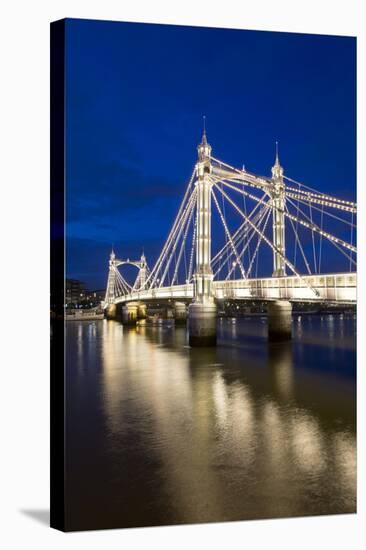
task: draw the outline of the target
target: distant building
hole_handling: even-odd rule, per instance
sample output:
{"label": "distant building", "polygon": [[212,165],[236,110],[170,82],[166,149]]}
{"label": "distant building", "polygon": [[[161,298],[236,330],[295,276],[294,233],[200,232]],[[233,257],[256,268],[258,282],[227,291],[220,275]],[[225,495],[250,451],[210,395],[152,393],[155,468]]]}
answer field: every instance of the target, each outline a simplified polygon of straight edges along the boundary
{"label": "distant building", "polygon": [[66,306],[69,308],[84,308],[95,307],[99,306],[101,301],[104,300],[105,294],[105,290],[90,290],[86,289],[85,283],[76,279],[66,279]]}
{"label": "distant building", "polygon": [[66,303],[69,307],[71,304],[76,305],[80,303],[85,300],[85,296],[86,292],[84,283],[76,279],[66,279]]}
{"label": "distant building", "polygon": [[103,290],[97,290],[87,291],[87,298],[90,303],[91,307],[95,307],[101,304],[99,303],[105,299],[105,289],[101,289]]}

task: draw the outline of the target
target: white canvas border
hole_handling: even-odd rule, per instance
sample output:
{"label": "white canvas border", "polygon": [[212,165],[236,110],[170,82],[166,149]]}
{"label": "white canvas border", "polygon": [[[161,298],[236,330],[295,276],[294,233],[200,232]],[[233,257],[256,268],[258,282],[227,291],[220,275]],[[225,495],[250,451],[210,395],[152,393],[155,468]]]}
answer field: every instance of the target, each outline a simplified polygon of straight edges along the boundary
{"label": "white canvas border", "polygon": [[[220,548],[224,546],[285,548],[362,548],[361,535],[365,536],[365,450],[365,352],[362,343],[365,297],[362,282],[365,278],[364,241],[366,217],[362,215],[366,202],[365,136],[366,58],[366,33],[361,1],[308,1],[301,3],[288,0],[214,3],[208,0],[178,2],[138,0],[133,1],[57,0],[51,2],[10,1],[2,11],[0,39],[2,56],[1,71],[1,206],[2,261],[1,266],[2,310],[1,391],[0,515],[2,526],[0,540],[4,548],[23,548],[31,544],[38,548],[78,548],[85,543],[90,548],[104,547],[163,548],[209,547]],[[362,214],[358,216],[359,280],[358,418],[359,494],[359,511],[357,515],[160,528],[90,532],[65,535],[49,529],[21,510],[46,510],[48,506],[49,460],[49,354],[48,350],[49,220],[49,22],[66,16],[86,18],[185,24],[358,36],[358,203]]]}

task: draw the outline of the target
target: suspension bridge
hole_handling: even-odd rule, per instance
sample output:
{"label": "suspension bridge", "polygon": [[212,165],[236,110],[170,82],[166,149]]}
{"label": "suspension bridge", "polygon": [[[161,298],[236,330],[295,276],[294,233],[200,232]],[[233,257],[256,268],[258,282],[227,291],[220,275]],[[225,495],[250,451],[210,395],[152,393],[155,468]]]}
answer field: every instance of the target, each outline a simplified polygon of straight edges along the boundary
{"label": "suspension bridge", "polygon": [[[275,160],[270,178],[247,171],[245,167],[236,168],[214,157],[204,129],[201,142],[198,146],[198,157],[174,222],[154,266],[149,268],[144,253],[138,260],[118,259],[113,250],[110,256],[108,280],[104,304],[107,317],[116,317],[119,313],[124,322],[132,323],[146,314],[146,304],[168,300],[172,303],[177,321],[189,318],[190,345],[210,345],[216,342],[217,303],[227,300],[258,300],[268,303],[269,336],[275,339],[285,339],[291,336],[291,304],[296,301],[345,305],[356,303],[357,277],[356,273],[357,251],[356,244],[357,204],[321,192],[286,176],[280,163],[277,142]],[[120,271],[124,265],[132,265],[138,269],[135,282],[131,285]],[[334,272],[327,270],[328,257],[336,257],[339,268]]]}

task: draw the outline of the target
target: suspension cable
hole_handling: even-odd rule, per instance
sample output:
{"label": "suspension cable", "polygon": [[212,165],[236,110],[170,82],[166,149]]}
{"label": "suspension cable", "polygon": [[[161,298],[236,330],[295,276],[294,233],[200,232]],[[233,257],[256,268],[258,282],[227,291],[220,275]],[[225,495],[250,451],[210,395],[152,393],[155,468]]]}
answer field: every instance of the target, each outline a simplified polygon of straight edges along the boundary
{"label": "suspension cable", "polygon": [[[226,256],[226,262],[228,266],[230,265],[228,263],[229,259],[229,247],[227,246],[229,243],[226,231],[225,234],[225,238]],[[221,195],[223,212],[224,212],[224,220],[225,218],[225,204],[223,195]],[[229,271],[229,267],[228,268]]]}
{"label": "suspension cable", "polygon": [[[235,243],[237,239],[240,239],[241,235],[240,236],[241,231],[246,231],[247,229],[247,223],[245,219],[243,222],[238,228],[233,235],[233,240]],[[225,252],[225,248],[230,244],[228,243],[222,247],[216,254],[212,260],[211,264],[215,264],[220,258],[220,254],[221,255]],[[256,214],[256,212],[261,205],[261,203],[257,202],[255,207],[252,210],[248,217],[252,219],[254,219],[254,214],[258,215],[258,211]],[[263,200],[262,209],[264,209],[268,202],[264,201]],[[265,196],[265,193],[262,198],[262,200]]]}
{"label": "suspension cable", "polygon": [[[295,236],[295,244],[298,244],[306,267],[308,271],[309,275],[311,275],[311,269],[303,249],[300,239],[298,235],[298,230],[295,226],[292,219],[290,217],[289,220]],[[288,208],[285,204],[285,208],[288,213]]]}
{"label": "suspension cable", "polygon": [[[305,227],[306,227],[312,231],[315,231],[322,234],[326,238],[332,242],[340,245],[356,253],[357,253],[357,249],[353,246],[323,230],[322,230],[315,224],[308,223],[293,215],[288,212],[284,212],[286,216],[293,219],[295,222],[298,218],[299,223]],[[224,185],[240,193],[242,192],[241,189],[237,188],[229,183],[223,180]],[[262,200],[252,195],[250,197],[259,202],[263,202]],[[303,211],[299,209],[301,213],[305,218],[309,219]],[[295,204],[289,199],[287,199],[293,204]],[[276,205],[275,208],[280,209]]]}
{"label": "suspension cable", "polygon": [[226,223],[226,221],[223,215],[219,205],[215,194],[213,188],[212,191],[212,196],[217,209],[226,234],[236,258],[236,260],[238,264],[243,278],[246,278],[246,274],[239,255],[235,246],[231,235]]}
{"label": "suspension cable", "polygon": [[[351,236],[350,234],[351,246],[353,243],[353,227],[354,229],[353,220],[354,214],[352,211],[351,218]],[[351,273],[352,267],[351,263],[352,265],[351,258],[353,257],[353,253],[351,251],[350,263],[349,270]]]}
{"label": "suspension cable", "polygon": [[357,203],[351,201],[347,201],[322,193],[317,190],[288,177],[289,176],[283,175],[284,179],[293,183],[301,187],[307,188],[310,192],[300,190],[286,186],[291,192],[291,190],[305,194],[309,194],[310,196],[331,201],[335,201],[343,204],[352,206],[357,207]]}
{"label": "suspension cable", "polygon": [[[263,234],[263,239],[267,244],[273,251],[278,253],[285,263],[297,277],[301,279],[306,285],[315,295],[319,296],[319,292],[305,279],[301,275],[296,269],[293,265],[271,241]],[[232,199],[228,196],[226,192],[220,189],[220,187],[215,184],[216,188],[220,190],[224,195],[233,207],[245,218],[245,215]],[[257,227],[247,218],[249,224],[254,228],[257,233],[261,234]]]}
{"label": "suspension cable", "polygon": [[[262,207],[261,211],[257,213],[257,215],[252,219],[253,223],[257,224],[258,228],[259,228],[264,218],[265,214],[269,207],[267,204],[266,206]],[[240,252],[239,256],[241,258],[245,251],[247,247],[250,243],[256,234],[256,233],[251,227],[250,229],[250,233],[248,233],[248,239],[246,244],[246,248]],[[226,259],[223,264],[220,263],[219,267],[214,274],[214,280],[221,270],[225,265],[227,261]]]}
{"label": "suspension cable", "polygon": [[[313,223],[312,227],[311,224],[304,221],[299,218],[297,218],[288,212],[285,212],[286,217],[295,221],[298,219],[300,224],[309,229],[313,231],[316,231],[322,235],[326,238],[341,252],[348,258],[350,257],[339,247],[342,246],[347,249],[357,253],[357,249],[352,245],[350,245],[341,239],[335,237],[321,229]],[[306,218],[310,221],[306,214],[300,209],[300,213]],[[294,206],[295,206],[291,199],[288,199],[288,202]],[[357,263],[352,260],[355,265]]]}
{"label": "suspension cable", "polygon": [[300,192],[300,193],[295,189],[285,187],[286,196],[296,199],[298,198],[309,202],[330,207],[335,209],[344,211],[357,213],[357,206],[352,203],[348,206],[347,201],[339,200],[339,201],[321,198],[321,196],[314,196],[313,194]]}
{"label": "suspension cable", "polygon": [[[257,255],[259,248],[263,238],[262,234],[261,236],[258,236],[258,241],[254,252],[247,272],[247,277],[250,274],[254,260]],[[267,214],[264,225],[262,231],[264,235],[271,214],[271,210],[269,207]],[[256,279],[257,277],[257,269],[258,265],[256,265]]]}
{"label": "suspension cable", "polygon": [[172,282],[171,284],[174,285],[175,280],[176,280],[180,263],[182,256],[183,250],[185,250],[186,239],[192,219],[196,203],[197,194],[195,189],[194,195],[195,194],[196,195],[193,201],[192,202],[192,206],[188,215],[185,230],[184,232],[180,250],[178,256],[178,260],[176,263],[175,271],[174,272]]}
{"label": "suspension cable", "polygon": [[[324,214],[336,220],[344,223],[351,226],[356,227],[356,224],[345,219],[332,213],[325,210],[324,209],[325,204],[321,204],[322,208],[320,208],[316,206],[312,203],[312,209]],[[306,206],[308,206],[309,200],[305,197],[302,198],[298,197],[296,199],[297,203],[300,203]],[[353,210],[351,213],[354,214]]]}
{"label": "suspension cable", "polygon": [[160,287],[162,286],[164,281],[167,274],[168,273],[169,286],[171,286],[170,280],[169,269],[170,264],[176,249],[177,245],[182,233],[189,214],[195,203],[197,191],[195,188],[191,196],[188,204],[183,216],[181,225],[180,225],[177,237],[174,242],[172,248],[170,255],[165,267],[159,286]]}
{"label": "suspension cable", "polygon": [[188,274],[188,283],[190,283],[192,278],[193,268],[193,260],[196,243],[196,239],[197,221],[197,213],[196,211],[194,226],[192,236],[192,241],[191,248],[189,265]]}
{"label": "suspension cable", "polygon": [[155,264],[152,269],[148,278],[146,284],[152,279],[150,286],[154,285],[157,277],[156,272],[160,265],[165,253],[167,249],[170,245],[170,243],[173,238],[179,224],[181,216],[185,206],[185,204],[189,196],[194,179],[196,172],[196,165],[195,165],[188,184],[181,204],[179,208],[178,212],[163,248]]}
{"label": "suspension cable", "polygon": [[[296,266],[297,247],[298,236],[297,234],[298,226],[298,222],[296,222],[296,228],[295,235],[297,236],[297,240],[295,237],[294,257],[294,265]],[[298,212],[299,206],[299,199],[297,202],[297,218],[299,215],[299,210]]]}
{"label": "suspension cable", "polygon": [[[321,266],[322,244],[323,236],[324,235],[320,234],[319,241],[319,255],[318,268],[320,274],[321,272]],[[321,220],[320,225],[322,231],[323,229],[323,217],[324,205],[322,205],[321,218]]]}
{"label": "suspension cable", "polygon": [[[317,265],[315,247],[315,238],[314,231],[311,232],[312,238],[313,255],[314,267],[314,272],[317,273]],[[309,200],[309,205],[310,221],[313,226],[313,224],[312,209],[310,201]]]}
{"label": "suspension cable", "polygon": [[162,268],[167,255],[169,250],[170,252],[170,256],[169,265],[171,258],[171,252],[170,250],[172,247],[176,242],[176,237],[180,235],[182,228],[182,223],[192,202],[192,197],[196,190],[195,188],[187,203],[182,211],[180,215],[176,220],[175,228],[170,237],[169,238],[169,244],[167,240],[166,245],[161,253],[158,261],[154,267],[154,275],[150,274],[150,278],[152,278],[151,285],[153,287],[155,283]]}
{"label": "suspension cable", "polygon": [[[329,201],[329,206],[342,209],[349,210],[341,206],[348,207],[346,206],[352,207],[356,212],[357,204],[351,201],[348,201],[318,192],[317,190],[284,175],[284,179],[310,191],[305,191],[290,187],[286,185],[286,189],[289,191],[293,191],[299,193],[310,196],[310,200],[315,201],[318,199],[324,201]],[[212,156],[211,159],[220,165],[222,165],[235,173],[229,178],[224,175],[224,179],[238,179],[246,181],[247,184],[258,188],[265,189],[272,184],[270,179],[263,176],[259,176],[244,170],[240,170]],[[330,204],[332,203],[338,203],[336,204]]]}

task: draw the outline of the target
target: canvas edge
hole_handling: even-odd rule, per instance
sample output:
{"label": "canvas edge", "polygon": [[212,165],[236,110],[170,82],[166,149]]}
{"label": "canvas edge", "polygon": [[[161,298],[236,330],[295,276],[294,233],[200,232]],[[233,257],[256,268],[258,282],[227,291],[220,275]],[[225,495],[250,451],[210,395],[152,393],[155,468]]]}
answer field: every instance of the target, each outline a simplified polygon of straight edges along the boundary
{"label": "canvas edge", "polygon": [[65,33],[65,19],[50,23],[50,211],[51,215],[50,232],[50,287],[51,291],[50,300],[50,451],[50,526],[56,529],[65,531],[65,436],[65,414],[64,407],[65,395],[64,372],[65,347],[64,314],[65,272],[65,228],[64,205],[65,167]]}

